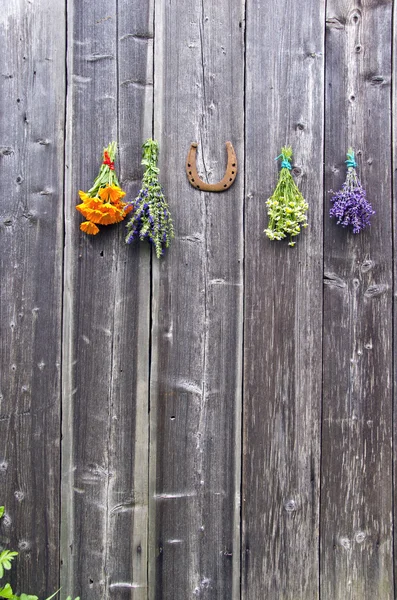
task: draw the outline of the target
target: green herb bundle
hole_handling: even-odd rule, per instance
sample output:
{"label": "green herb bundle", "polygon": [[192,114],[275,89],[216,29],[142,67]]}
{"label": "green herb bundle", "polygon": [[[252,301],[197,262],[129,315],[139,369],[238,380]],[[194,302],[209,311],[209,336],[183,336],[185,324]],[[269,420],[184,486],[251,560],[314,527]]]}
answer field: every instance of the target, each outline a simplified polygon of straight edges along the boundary
{"label": "green herb bundle", "polygon": [[272,240],[282,240],[288,236],[290,237],[289,246],[295,246],[294,238],[300,233],[301,229],[307,227],[307,220],[306,213],[308,206],[292,177],[291,170],[292,147],[286,146],[281,149],[281,153],[276,160],[282,158],[281,168],[277,185],[271,197],[267,200],[268,214],[269,219],[268,228],[264,230],[268,238]]}

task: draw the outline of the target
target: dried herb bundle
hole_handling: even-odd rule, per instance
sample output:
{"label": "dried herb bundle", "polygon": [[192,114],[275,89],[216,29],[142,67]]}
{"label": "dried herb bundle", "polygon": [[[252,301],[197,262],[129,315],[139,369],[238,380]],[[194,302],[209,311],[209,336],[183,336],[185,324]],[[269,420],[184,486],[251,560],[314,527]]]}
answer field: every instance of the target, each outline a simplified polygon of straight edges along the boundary
{"label": "dried herb bundle", "polygon": [[276,160],[282,158],[281,168],[277,185],[272,195],[267,201],[269,222],[268,227],[265,231],[266,235],[272,240],[280,240],[290,236],[289,246],[295,246],[294,238],[300,233],[301,229],[307,227],[307,220],[306,213],[308,205],[302,195],[294,181],[291,172],[292,147],[288,146],[281,149],[281,153]]}

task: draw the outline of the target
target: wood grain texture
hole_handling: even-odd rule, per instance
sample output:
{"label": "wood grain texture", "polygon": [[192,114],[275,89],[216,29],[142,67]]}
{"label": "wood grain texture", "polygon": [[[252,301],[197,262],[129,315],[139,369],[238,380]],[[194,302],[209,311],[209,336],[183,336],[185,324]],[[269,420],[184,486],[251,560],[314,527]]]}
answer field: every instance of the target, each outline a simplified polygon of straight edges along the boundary
{"label": "wood grain texture", "polygon": [[131,200],[137,194],[142,174],[141,162],[141,143],[152,134],[152,73],[153,16],[151,3],[139,7],[127,2],[69,2],[69,93],[68,122],[72,124],[68,134],[68,195],[65,259],[64,403],[63,424],[63,527],[62,531],[63,585],[69,594],[81,594],[86,598],[102,597],[144,599],[147,595],[148,422],[149,324],[150,294],[150,255],[144,245],[132,248],[124,243],[125,224],[105,228],[93,239],[79,232],[80,218],[74,208],[78,189],[87,189],[97,172],[103,147],[113,140],[119,140],[119,157],[115,167],[121,175],[121,182]]}
{"label": "wood grain texture", "polygon": [[[360,176],[376,212],[370,229],[356,235],[338,227],[326,217],[325,221],[324,274],[324,399],[322,433],[321,572],[321,598],[327,600],[376,598],[380,600],[393,598],[392,539],[392,472],[391,433],[392,399],[391,393],[392,343],[392,286],[390,88],[392,2],[367,1],[358,3],[332,0],[327,3],[326,80],[326,189],[339,189],[345,177],[345,152],[350,145],[357,151]],[[329,194],[326,199],[326,213],[329,209]]]}
{"label": "wood grain texture", "polygon": [[[62,584],[62,596],[140,600],[393,600],[396,592],[393,569],[393,420],[393,280],[397,275],[393,252],[397,239],[392,227],[392,165],[396,170],[396,91],[390,87],[396,70],[396,4],[389,0],[256,1],[132,0],[13,0],[3,3],[0,19],[0,106],[0,172],[3,192],[0,197],[0,502],[8,511],[0,524],[0,546],[20,551],[10,579],[17,590],[46,597]],[[174,220],[176,238],[159,262],[146,243],[125,246],[125,224],[104,227],[96,238],[79,231],[78,189],[88,189],[97,173],[104,145],[115,139],[120,144],[116,167],[129,199],[136,197],[142,177],[141,144],[152,134],[160,143],[160,175]],[[266,239],[266,201],[276,184],[279,165],[273,160],[285,143],[294,149],[294,176],[309,204],[309,225],[293,247]],[[356,149],[360,174],[376,212],[370,229],[356,236],[329,219],[329,189],[340,189],[345,176],[345,152],[350,144]],[[224,194],[199,193],[187,181],[184,164],[191,142],[197,141],[198,176],[213,184],[225,175],[225,141],[232,141],[239,161],[236,183]]]}
{"label": "wood grain texture", "polygon": [[[395,484],[397,475],[397,462],[395,459],[395,450],[397,442],[397,430],[395,417],[397,408],[395,391],[397,388],[397,365],[396,360],[397,344],[396,327],[397,271],[397,266],[395,258],[396,254],[397,234],[395,225],[395,221],[397,212],[397,180],[396,176],[397,164],[397,121],[395,118],[397,107],[397,91],[395,82],[397,75],[397,62],[394,58],[394,52],[396,47],[397,33],[397,4],[393,2],[393,27],[392,50],[394,50],[392,56],[392,76],[391,80],[392,100],[392,163],[393,206],[392,225],[393,247],[393,334],[392,362],[393,374],[393,410],[392,414],[393,426],[392,438],[393,464],[393,517],[393,547],[394,557],[397,555],[397,537],[396,533],[395,522],[397,515],[397,504]],[[394,558],[394,593],[396,596],[397,584],[397,562]]]}
{"label": "wood grain texture", "polygon": [[[59,582],[58,548],[59,544],[59,456],[62,257],[63,246],[62,229],[64,106],[65,92],[63,66],[64,58],[64,7],[62,2],[41,0],[33,6],[17,1],[3,4],[0,18],[0,38],[3,50],[0,59],[0,102],[2,109],[0,124],[0,164],[2,187],[0,206],[0,268],[1,272],[0,337],[0,467],[1,504],[6,506],[6,516],[1,523],[1,545],[19,552],[18,560],[14,564],[12,579],[15,590],[44,596],[56,590]],[[52,103],[46,103],[50,91]]]}
{"label": "wood grain texture", "polygon": [[[242,498],[242,599],[275,598],[279,600],[313,600],[318,598],[319,477],[320,441],[319,424],[321,400],[322,252],[322,163],[324,47],[323,36],[324,2],[271,2],[266,5],[248,0],[247,8],[246,63],[246,144],[245,281],[243,475]],[[294,176],[309,205],[309,227],[301,233],[293,249],[286,242],[270,241],[263,232],[268,222],[265,202],[276,186],[279,164],[274,160],[285,143],[293,146]]]}
{"label": "wood grain texture", "polygon": [[232,140],[239,162],[244,165],[243,132],[243,3],[239,0],[217,3],[180,1],[171,3],[155,2],[155,134],[160,140],[161,177],[175,222],[176,237],[165,258],[154,263],[151,401],[151,496],[149,597],[156,600],[177,598],[234,599],[239,597],[239,525],[241,366],[242,340],[243,177],[238,175],[235,183],[226,193],[213,195],[194,190],[187,181],[184,165],[191,141],[198,141],[198,166],[200,177],[213,183],[222,179],[226,166],[225,141]]}

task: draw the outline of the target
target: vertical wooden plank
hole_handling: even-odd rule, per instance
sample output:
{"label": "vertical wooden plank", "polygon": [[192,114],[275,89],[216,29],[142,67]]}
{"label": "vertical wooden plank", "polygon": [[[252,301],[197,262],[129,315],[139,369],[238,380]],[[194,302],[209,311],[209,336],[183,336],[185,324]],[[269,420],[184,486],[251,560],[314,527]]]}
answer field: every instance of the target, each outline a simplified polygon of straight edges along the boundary
{"label": "vertical wooden plank", "polygon": [[396,318],[397,280],[396,250],[397,238],[396,225],[397,203],[397,179],[396,175],[397,165],[397,121],[395,117],[397,108],[397,89],[396,85],[397,71],[396,49],[397,47],[397,4],[393,3],[393,19],[392,23],[393,27],[391,44],[392,56],[392,77],[391,81],[392,97],[392,141],[392,191],[393,195],[392,202],[392,232],[393,246],[392,250],[393,270],[393,313],[392,317],[393,335],[392,341],[393,345],[392,350],[393,385],[392,389],[393,399],[392,415],[393,437],[392,442],[393,486],[392,513],[393,533],[393,559],[394,569],[393,573],[394,597],[397,591],[397,566],[395,558],[397,555],[397,537],[395,531],[395,525],[397,517],[397,507],[395,485],[397,474],[397,462],[395,459],[395,450],[397,442],[396,415],[397,406],[395,395],[395,391],[397,388],[397,364],[396,360],[397,352],[397,339],[396,332],[397,322]]}
{"label": "vertical wooden plank", "polygon": [[132,248],[124,244],[125,225],[103,228],[95,239],[82,235],[78,228],[80,220],[74,208],[78,189],[86,189],[96,174],[103,146],[113,139],[119,141],[119,158],[115,167],[121,172],[121,183],[131,199],[137,194],[141,176],[141,145],[144,138],[152,134],[152,76],[153,12],[150,2],[144,6],[121,0],[112,2],[69,3],[69,93],[68,122],[73,125],[68,132],[68,193],[65,272],[65,292],[63,454],[63,525],[62,534],[63,584],[68,593],[81,594],[85,598],[101,597],[143,599],[147,597],[148,428],[149,309],[150,305],[150,254],[144,247]]}
{"label": "vertical wooden plank", "polygon": [[[264,598],[311,600],[318,598],[319,471],[320,449],[319,429],[321,394],[322,258],[322,183],[324,2],[310,0],[304,3],[271,1],[265,4],[248,0],[247,8],[246,85],[246,141],[245,284],[243,463],[242,508],[243,527],[242,546],[242,598],[249,600]],[[275,158],[286,143],[293,146],[295,167],[292,172],[309,205],[309,227],[301,233],[294,248],[288,247],[287,243],[268,240],[263,232],[267,225],[266,202],[277,182],[278,168]]]}
{"label": "vertical wooden plank", "polygon": [[[155,134],[160,141],[161,176],[175,222],[176,237],[165,258],[154,262],[153,297],[153,335],[151,395],[150,549],[149,597],[155,600],[177,598],[235,599],[239,597],[239,520],[242,317],[242,275],[243,235],[242,224],[244,151],[243,146],[243,64],[244,7],[242,1],[218,2],[155,2]],[[218,195],[199,192],[189,185],[183,168],[191,141],[199,142],[199,171],[203,178],[215,182],[222,178],[226,165],[225,143],[231,140],[237,152],[240,172],[234,185],[226,192]]]}
{"label": "vertical wooden plank", "polygon": [[[392,2],[371,0],[357,3],[345,0],[329,0],[327,4],[326,78],[326,189],[340,189],[345,176],[344,155],[349,144],[356,149],[361,177],[376,212],[371,228],[356,235],[340,228],[326,216],[324,263],[324,383],[321,536],[321,596],[324,600],[355,599],[393,599],[392,546],[392,398],[391,394],[392,342],[392,282],[390,85]],[[329,209],[329,195],[326,201],[326,213]]]}
{"label": "vertical wooden plank", "polygon": [[[0,204],[0,259],[1,281],[0,324],[0,468],[1,504],[5,504],[7,513],[1,524],[1,545],[20,552],[11,572],[16,591],[29,592],[44,597],[57,589],[59,581],[58,550],[59,537],[60,411],[60,376],[63,228],[63,179],[65,20],[63,1],[39,0],[33,4],[15,0],[3,4],[0,19],[0,37],[3,50],[0,59],[0,101],[3,111],[0,121],[0,162],[2,189]],[[52,102],[46,102],[50,92]]]}

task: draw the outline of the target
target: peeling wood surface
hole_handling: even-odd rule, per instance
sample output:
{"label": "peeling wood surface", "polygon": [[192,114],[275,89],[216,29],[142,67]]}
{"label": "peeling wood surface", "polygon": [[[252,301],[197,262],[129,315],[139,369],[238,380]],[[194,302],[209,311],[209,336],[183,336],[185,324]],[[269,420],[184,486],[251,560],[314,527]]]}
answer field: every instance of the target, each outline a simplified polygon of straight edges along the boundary
{"label": "peeling wood surface", "polygon": [[[393,330],[392,133],[393,74],[393,1],[309,0],[305,3],[245,0],[209,1],[43,0],[11,0],[0,15],[1,58],[0,170],[4,189],[0,201],[1,294],[0,313],[0,501],[8,512],[0,524],[0,545],[20,551],[11,579],[17,590],[47,596],[62,584],[62,596],[141,600],[274,600],[391,600],[395,598],[393,563]],[[141,186],[141,143],[153,134],[160,142],[161,178],[174,220],[176,236],[165,257],[158,262],[146,244],[124,245],[124,224],[103,229],[95,239],[80,233],[76,205],[78,189],[87,189],[97,173],[103,146],[113,139],[120,145],[116,167],[128,197],[133,199]],[[309,205],[309,224],[293,249],[265,238],[266,202],[278,178],[275,156],[286,142],[294,146],[294,175]],[[371,229],[355,237],[329,220],[329,189],[339,189],[345,176],[344,154],[350,144],[357,150],[360,175],[376,211]],[[186,178],[185,161],[191,142],[198,142],[198,176],[212,184],[223,177],[226,165],[225,142],[232,141],[240,168],[234,185],[222,195],[195,191]]]}

